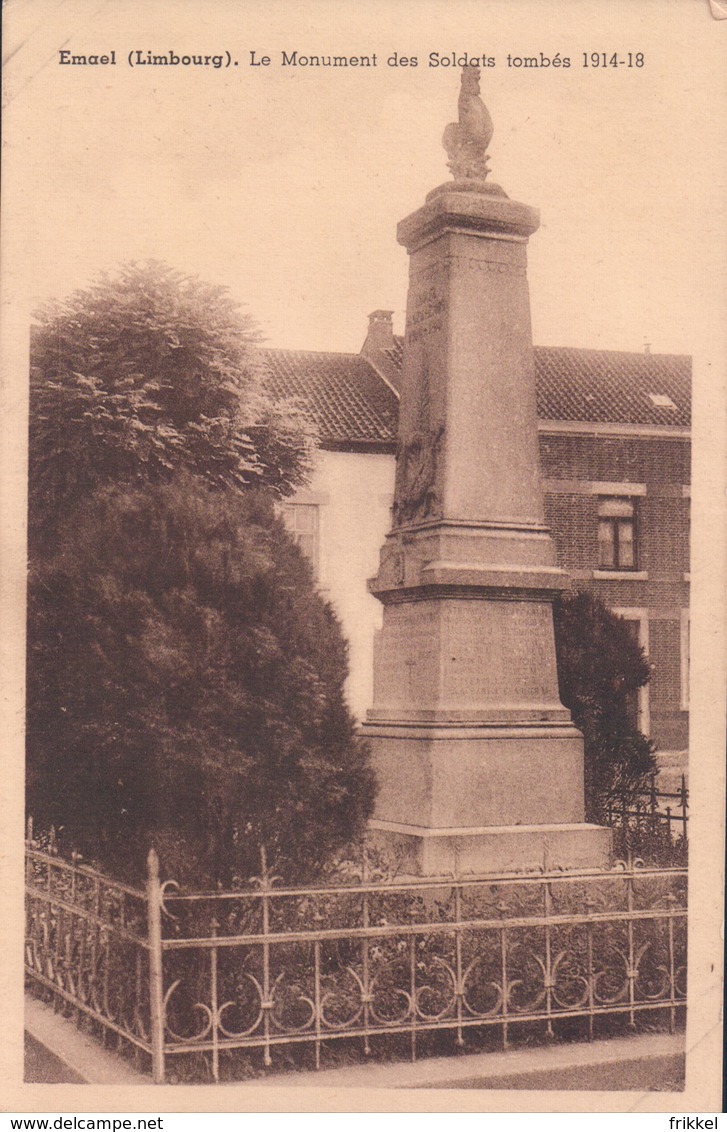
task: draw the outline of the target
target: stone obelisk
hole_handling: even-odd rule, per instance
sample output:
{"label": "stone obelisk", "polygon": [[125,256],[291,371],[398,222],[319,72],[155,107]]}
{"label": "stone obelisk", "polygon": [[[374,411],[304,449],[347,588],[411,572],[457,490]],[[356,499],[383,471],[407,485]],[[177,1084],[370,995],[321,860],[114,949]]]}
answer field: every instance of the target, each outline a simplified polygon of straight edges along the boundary
{"label": "stone obelisk", "polygon": [[584,823],[583,741],[559,699],[551,601],[566,585],[544,517],[539,471],[534,373],[525,246],[540,222],[535,209],[510,200],[499,186],[487,182],[487,149],[492,133],[491,119],[479,95],[479,70],[463,70],[458,122],[447,126],[443,139],[454,180],[431,191],[423,207],[399,223],[398,239],[411,254],[393,520],[370,591],[383,603],[383,627],[375,656],[374,703],[363,731],[371,743],[380,789],[372,830],[375,841],[398,853],[407,872],[437,876],[455,870],[483,874],[543,867],[586,867],[607,862],[610,831]]}

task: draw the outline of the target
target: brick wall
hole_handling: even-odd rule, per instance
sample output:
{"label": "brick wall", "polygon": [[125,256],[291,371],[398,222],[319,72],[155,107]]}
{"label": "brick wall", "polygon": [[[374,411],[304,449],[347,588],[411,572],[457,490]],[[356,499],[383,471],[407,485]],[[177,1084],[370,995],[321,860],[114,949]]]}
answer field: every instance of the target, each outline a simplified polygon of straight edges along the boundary
{"label": "brick wall", "polygon": [[549,433],[542,431],[539,439],[542,475],[546,478],[612,480],[639,482],[690,484],[690,441],[680,438],[650,437],[637,435],[616,437],[565,433]]}
{"label": "brick wall", "polygon": [[[690,483],[690,448],[687,440],[655,437],[607,437],[595,435],[547,434],[540,437],[541,467],[545,485],[545,514],[555,540],[560,564],[571,573],[574,586],[591,589],[612,608],[630,610],[628,616],[647,622],[641,628],[653,669],[645,712],[652,736],[661,750],[687,749],[688,712],[682,708],[682,613],[689,605],[689,499],[683,488]],[[633,497],[636,510],[637,570],[614,573],[599,569],[597,536],[599,500],[610,491],[603,484],[624,484],[623,494]]]}

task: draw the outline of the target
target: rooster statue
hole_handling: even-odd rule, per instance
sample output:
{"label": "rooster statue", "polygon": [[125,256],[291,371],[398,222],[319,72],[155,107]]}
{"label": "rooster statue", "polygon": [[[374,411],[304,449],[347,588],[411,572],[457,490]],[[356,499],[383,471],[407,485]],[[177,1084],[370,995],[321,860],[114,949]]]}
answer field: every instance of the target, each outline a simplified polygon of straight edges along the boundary
{"label": "rooster statue", "polygon": [[493,124],[488,111],[479,95],[480,89],[480,68],[466,65],[462,71],[460,92],[458,102],[459,122],[447,124],[443,135],[442,142],[449,158],[448,166],[456,180],[483,180],[488,176],[487,149],[493,134]]}

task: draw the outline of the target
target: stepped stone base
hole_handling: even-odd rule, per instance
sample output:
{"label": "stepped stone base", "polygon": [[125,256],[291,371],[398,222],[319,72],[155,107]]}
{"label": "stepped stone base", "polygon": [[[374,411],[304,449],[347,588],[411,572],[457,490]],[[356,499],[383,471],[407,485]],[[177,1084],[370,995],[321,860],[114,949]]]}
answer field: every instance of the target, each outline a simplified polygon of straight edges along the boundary
{"label": "stepped stone base", "polygon": [[473,875],[484,876],[514,872],[528,872],[538,870],[604,868],[608,866],[612,841],[610,829],[585,823],[447,828],[435,829],[373,819],[369,825],[369,844],[397,862],[399,874],[418,876]]}
{"label": "stepped stone base", "polygon": [[584,820],[583,739],[570,722],[498,724],[387,723],[371,720],[360,730],[369,742],[379,787],[375,819],[408,827],[437,829],[576,824]]}

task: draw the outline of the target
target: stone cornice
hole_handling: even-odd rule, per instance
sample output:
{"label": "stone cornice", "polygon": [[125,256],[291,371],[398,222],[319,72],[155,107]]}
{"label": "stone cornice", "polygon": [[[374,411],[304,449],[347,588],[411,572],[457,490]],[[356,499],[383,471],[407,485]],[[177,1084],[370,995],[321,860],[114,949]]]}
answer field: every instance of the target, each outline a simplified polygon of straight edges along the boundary
{"label": "stone cornice", "polygon": [[650,425],[627,422],[558,421],[554,420],[543,420],[541,417],[538,421],[538,433],[543,434],[573,434],[587,436],[615,436],[641,438],[657,438],[681,440],[691,440],[691,429],[667,425]]}

